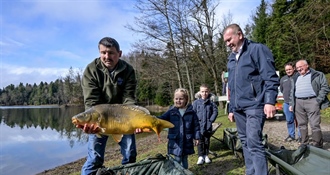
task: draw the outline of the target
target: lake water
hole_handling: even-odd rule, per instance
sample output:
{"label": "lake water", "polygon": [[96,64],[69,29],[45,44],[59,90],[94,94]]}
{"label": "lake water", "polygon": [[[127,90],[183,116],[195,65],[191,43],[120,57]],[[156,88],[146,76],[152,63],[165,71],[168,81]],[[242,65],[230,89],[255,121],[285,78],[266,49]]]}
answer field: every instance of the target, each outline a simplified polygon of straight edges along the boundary
{"label": "lake water", "polygon": [[87,155],[87,135],[81,133],[81,129],[77,130],[71,122],[71,117],[83,111],[84,107],[79,107],[61,108],[57,106],[35,106],[31,107],[21,106],[17,106],[13,107],[0,107],[0,115],[1,119],[0,128],[0,175],[19,175],[17,174],[31,175],[71,162],[84,157]]}

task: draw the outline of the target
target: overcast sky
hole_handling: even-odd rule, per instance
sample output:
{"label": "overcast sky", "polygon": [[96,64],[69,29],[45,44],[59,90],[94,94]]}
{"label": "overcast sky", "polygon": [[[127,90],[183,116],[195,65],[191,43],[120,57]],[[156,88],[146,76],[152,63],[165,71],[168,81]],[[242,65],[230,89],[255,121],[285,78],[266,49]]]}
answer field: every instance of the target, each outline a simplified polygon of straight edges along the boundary
{"label": "overcast sky", "polygon": [[[98,51],[97,44],[100,39],[105,36],[110,36],[116,38],[120,44],[124,54],[132,51],[131,45],[139,38],[138,34],[133,33],[124,27],[126,24],[134,24],[134,17],[138,14],[134,8],[135,0],[0,0],[0,48],[0,89],[12,84],[16,86],[21,82],[25,85],[26,83],[38,85],[41,81],[48,82],[54,81],[58,78],[67,74],[70,67],[80,69],[84,69],[89,62],[99,56]],[[260,4],[261,0],[220,0],[220,4],[217,9],[217,18],[221,20],[223,16],[230,12],[233,16],[233,22],[240,24],[243,28],[245,24],[250,21],[250,16]]]}

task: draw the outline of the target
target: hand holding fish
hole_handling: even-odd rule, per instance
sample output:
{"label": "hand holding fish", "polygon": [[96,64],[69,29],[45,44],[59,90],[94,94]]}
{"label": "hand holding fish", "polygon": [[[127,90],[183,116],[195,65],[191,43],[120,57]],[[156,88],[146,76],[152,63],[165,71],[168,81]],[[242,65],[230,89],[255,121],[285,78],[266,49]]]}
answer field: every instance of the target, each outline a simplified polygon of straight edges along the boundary
{"label": "hand holding fish", "polygon": [[[86,123],[83,125],[76,125],[77,128],[81,128],[85,133],[90,134],[95,134],[100,132],[101,130],[99,126],[95,124],[90,124]],[[144,130],[140,128],[137,128],[134,133],[135,134],[139,134],[144,132]]]}
{"label": "hand holding fish", "polygon": [[99,130],[101,130],[99,126],[95,124],[90,124],[86,123],[83,125],[76,125],[77,128],[81,128],[85,133],[90,134],[95,134],[99,132],[101,131]]}
{"label": "hand holding fish", "polygon": [[143,133],[143,129],[139,128],[136,128],[134,133],[137,134]]}

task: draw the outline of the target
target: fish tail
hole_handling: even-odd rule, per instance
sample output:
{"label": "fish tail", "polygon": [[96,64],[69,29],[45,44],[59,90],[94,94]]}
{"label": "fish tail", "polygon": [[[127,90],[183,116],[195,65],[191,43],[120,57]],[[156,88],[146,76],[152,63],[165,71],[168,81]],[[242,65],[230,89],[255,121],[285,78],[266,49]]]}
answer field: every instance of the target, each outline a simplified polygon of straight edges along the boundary
{"label": "fish tail", "polygon": [[152,128],[156,133],[158,136],[160,140],[160,135],[161,131],[165,128],[173,128],[174,126],[171,122],[165,121],[167,120],[158,119],[159,123],[158,121],[158,125]]}

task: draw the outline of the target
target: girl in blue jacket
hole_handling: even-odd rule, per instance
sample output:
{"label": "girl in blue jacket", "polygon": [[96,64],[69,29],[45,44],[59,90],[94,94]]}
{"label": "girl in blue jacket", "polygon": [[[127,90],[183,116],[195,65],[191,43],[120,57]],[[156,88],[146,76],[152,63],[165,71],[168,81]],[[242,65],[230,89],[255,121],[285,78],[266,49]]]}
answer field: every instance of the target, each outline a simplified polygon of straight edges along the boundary
{"label": "girl in blue jacket", "polygon": [[[196,114],[193,109],[192,105],[188,103],[189,101],[189,94],[187,90],[182,88],[175,89],[174,98],[174,105],[166,112],[162,115],[157,118],[159,118],[170,122],[174,124],[174,128],[169,128],[168,135],[168,154],[172,154],[177,162],[179,162],[186,170],[188,167],[188,156],[195,153],[194,149],[194,145],[197,145],[200,138],[200,128],[198,118]],[[193,143],[195,139],[195,144]]]}

